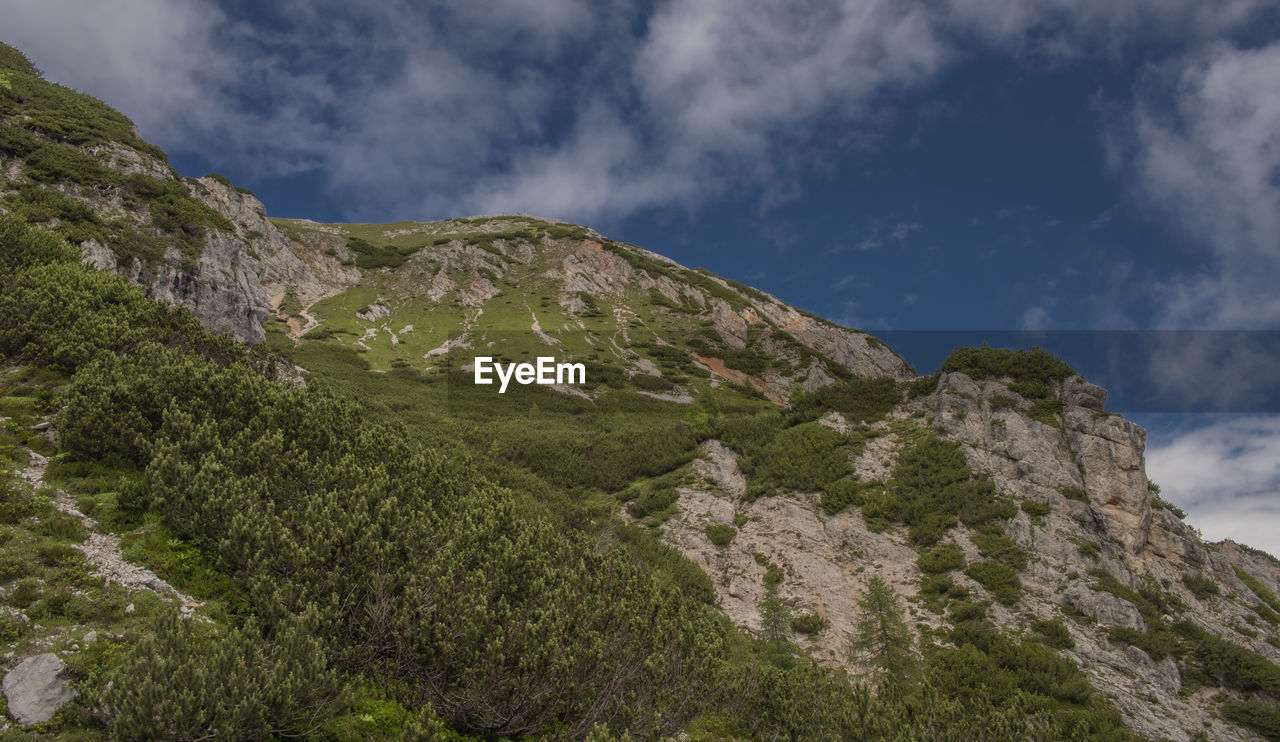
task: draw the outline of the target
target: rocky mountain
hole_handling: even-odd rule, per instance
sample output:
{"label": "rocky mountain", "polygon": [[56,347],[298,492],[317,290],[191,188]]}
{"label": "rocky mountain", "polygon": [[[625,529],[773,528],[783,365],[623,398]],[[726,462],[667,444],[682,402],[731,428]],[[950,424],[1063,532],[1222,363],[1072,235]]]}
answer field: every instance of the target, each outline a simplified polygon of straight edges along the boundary
{"label": "rocky mountain", "polygon": [[[188,308],[208,329],[289,357],[301,375],[406,428],[412,440],[465,450],[485,477],[544,502],[550,517],[593,538],[598,550],[619,549],[689,595],[698,593],[735,627],[857,678],[876,675],[875,660],[851,651],[873,577],[884,581],[906,607],[912,647],[936,680],[954,663],[974,661],[974,693],[1014,693],[985,683],[1021,676],[1041,682],[1035,714],[1114,708],[1129,731],[1150,739],[1276,740],[1280,671],[1280,561],[1232,542],[1206,543],[1146,477],[1143,429],[1105,409],[1106,393],[1045,353],[975,349],[957,351],[937,374],[921,376],[878,339],[805,313],[767,294],[575,225],[524,216],[493,216],[373,225],[271,219],[257,198],[218,175],[184,178],[114,110],[40,78],[21,55],[5,46],[0,59],[0,209],[75,244],[85,264],[121,275],[154,299]],[[510,406],[468,381],[475,356],[511,362],[547,355],[585,365],[587,383],[513,392]],[[60,636],[15,630],[2,669],[62,663],[45,650]],[[10,614],[26,616],[16,600],[23,571],[0,570]],[[485,728],[461,712],[447,718],[460,730]],[[44,676],[65,704],[76,694]],[[1103,727],[1080,727],[1079,738],[1103,737]],[[34,525],[9,517],[6,534]],[[1088,683],[1062,679],[1077,667]],[[210,545],[187,533],[195,551]]]}

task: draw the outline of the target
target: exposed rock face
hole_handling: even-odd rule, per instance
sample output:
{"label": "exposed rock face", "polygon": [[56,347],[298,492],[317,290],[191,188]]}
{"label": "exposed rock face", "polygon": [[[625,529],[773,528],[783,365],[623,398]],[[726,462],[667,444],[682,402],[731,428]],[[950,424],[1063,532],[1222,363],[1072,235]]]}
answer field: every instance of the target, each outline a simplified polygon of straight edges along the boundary
{"label": "exposed rock face", "polygon": [[[880,432],[852,462],[862,481],[885,481],[903,444],[898,425],[913,421],[960,445],[974,472],[989,474],[999,491],[1015,500],[1049,505],[1048,513],[1033,517],[1021,511],[1004,523],[1004,532],[1032,557],[1020,575],[1023,596],[1015,605],[1003,605],[961,571],[949,575],[977,599],[991,601],[987,616],[1007,630],[1026,632],[1034,621],[1058,618],[1065,623],[1076,646],[1063,652],[1081,666],[1094,686],[1121,711],[1129,727],[1146,737],[1188,741],[1202,730],[1215,740],[1256,740],[1256,735],[1222,721],[1210,692],[1184,694],[1178,666],[1170,659],[1155,661],[1142,650],[1108,638],[1110,629],[1147,630],[1143,614],[1122,592],[1154,586],[1182,602],[1176,620],[1189,620],[1214,634],[1280,662],[1280,653],[1257,631],[1253,637],[1236,629],[1258,621],[1251,608],[1260,601],[1234,574],[1233,564],[1249,572],[1275,593],[1280,584],[1280,562],[1229,542],[1209,546],[1169,510],[1154,508],[1143,466],[1144,430],[1102,409],[1105,391],[1074,378],[1050,390],[1063,407],[1050,424],[1027,416],[1033,402],[1015,395],[1001,380],[978,381],[959,373],[941,376],[936,393],[903,404],[872,428]],[[783,569],[780,596],[797,612],[813,612],[828,620],[828,628],[812,636],[792,636],[822,661],[860,671],[847,656],[845,636],[855,623],[858,600],[871,576],[882,576],[908,603],[916,627],[940,627],[946,618],[920,606],[917,555],[900,528],[873,534],[855,507],[830,517],[821,509],[817,492],[741,501],[745,485],[734,452],[713,441],[705,444],[694,470],[698,481],[679,490],[678,515],[661,526],[666,540],[704,568],[713,581],[720,605],[733,622],[752,631],[760,629],[766,562]],[[1197,599],[1181,581],[1189,574],[1211,578],[1222,594]],[[706,525],[740,523],[735,538],[723,548],[710,543]],[[949,534],[970,562],[983,559],[967,530],[959,527]],[[842,416],[832,412],[818,422],[843,433],[852,429]]]}
{"label": "exposed rock face", "polygon": [[915,378],[905,362],[884,344],[866,334],[842,328],[802,313],[791,307],[778,303],[756,302],[752,304],[757,310],[801,343],[831,358],[861,376],[868,377],[887,376],[903,381]]}
{"label": "exposed rock face", "polygon": [[54,654],[48,653],[31,657],[20,664],[4,676],[2,684],[10,715],[22,725],[31,725],[49,721],[60,708],[78,694],[59,675],[65,664]]}

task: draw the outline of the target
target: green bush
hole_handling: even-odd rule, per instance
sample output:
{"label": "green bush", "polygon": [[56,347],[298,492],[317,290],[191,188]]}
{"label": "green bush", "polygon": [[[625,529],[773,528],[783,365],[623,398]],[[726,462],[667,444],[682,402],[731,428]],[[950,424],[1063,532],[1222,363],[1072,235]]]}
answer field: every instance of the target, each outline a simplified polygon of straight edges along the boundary
{"label": "green bush", "polygon": [[1060,418],[1063,411],[1063,402],[1056,400],[1042,399],[1036,401],[1027,411],[1027,416],[1034,420],[1041,422],[1047,425],[1061,429],[1063,427]]}
{"label": "green bush", "polygon": [[969,597],[970,593],[968,589],[956,583],[948,574],[926,574],[922,577],[920,594],[926,607],[936,613],[942,613],[953,600],[963,600]]}
{"label": "green bush", "polygon": [[936,391],[940,378],[939,374],[926,375],[907,383],[907,397],[913,399],[931,394]]}
{"label": "green bush", "polygon": [[1280,740],[1280,709],[1275,706],[1257,701],[1229,702],[1222,705],[1222,714],[1228,721],[1251,730],[1269,740]]}
{"label": "green bush", "polygon": [[1031,628],[1046,645],[1058,649],[1070,649],[1076,645],[1066,626],[1058,619],[1032,622]]}
{"label": "green bush", "polygon": [[973,536],[973,541],[983,556],[1000,561],[1019,571],[1025,568],[1028,558],[1026,552],[1018,546],[997,526],[989,526],[983,528],[979,533]]}
{"label": "green bush", "polygon": [[24,491],[14,486],[10,480],[0,481],[0,525],[10,525],[20,523],[35,512],[35,504],[31,497]]}
{"label": "green bush", "polygon": [[155,634],[144,638],[116,670],[103,697],[112,738],[124,740],[185,739],[230,735],[247,739],[311,735],[346,706],[348,694],[328,660],[325,648],[310,635],[311,629],[303,620],[287,620],[271,638],[252,625],[222,634],[205,634],[191,623],[171,616],[158,627]]}
{"label": "green bush", "polygon": [[1033,518],[1046,516],[1052,511],[1048,504],[1032,500],[1023,500],[1020,505],[1021,509]]}
{"label": "green bush", "polygon": [[813,635],[825,630],[830,625],[826,619],[815,613],[805,613],[797,615],[791,617],[790,622],[791,629],[796,632],[807,635]]}
{"label": "green bush", "polygon": [[1179,507],[1168,502],[1159,496],[1154,494],[1151,503],[1153,508],[1159,510],[1167,510],[1172,513],[1178,518],[1182,520],[1186,519],[1187,515],[1186,511]]}
{"label": "green bush", "polygon": [[883,485],[877,482],[861,482],[851,476],[825,484],[822,488],[821,506],[828,515],[836,515],[851,506],[862,507],[868,494],[881,490]]}
{"label": "green bush", "polygon": [[736,535],[737,531],[734,526],[726,524],[715,524],[706,526],[705,532],[711,542],[718,547],[723,547],[728,545]]}
{"label": "green bush", "polygon": [[1171,656],[1180,656],[1183,650],[1177,636],[1159,624],[1154,624],[1146,631],[1140,631],[1127,627],[1117,627],[1110,630],[1108,634],[1111,639],[1140,648],[1154,660],[1159,661]]}
{"label": "green bush", "polygon": [[896,382],[890,377],[868,378],[854,376],[811,392],[798,394],[793,401],[793,411],[799,420],[814,420],[833,410],[841,413],[850,423],[871,422],[883,419],[892,408],[902,400],[901,392]]}
{"label": "green bush", "polygon": [[941,373],[962,372],[974,379],[1009,378],[1016,382],[1036,382],[1047,385],[1051,381],[1060,381],[1075,375],[1074,370],[1059,358],[1039,348],[1034,347],[1027,350],[1011,350],[984,346],[958,348],[950,354],[941,367]]}
{"label": "green bush", "polygon": [[942,573],[963,568],[965,564],[964,552],[957,544],[947,543],[929,550],[923,551],[917,561],[920,571],[927,573]]}
{"label": "green bush", "polygon": [[1087,503],[1091,501],[1084,489],[1074,487],[1059,487],[1058,490],[1066,499]]}
{"label": "green bush", "polygon": [[1217,583],[1212,579],[1203,575],[1187,573],[1183,575],[1182,580],[1183,584],[1187,587],[1198,600],[1204,600],[1220,593],[1220,589]]}
{"label": "green bush", "polygon": [[849,439],[839,433],[816,422],[794,426],[781,431],[747,462],[748,475],[753,479],[783,490],[815,491],[845,476],[852,468],[846,448]]}
{"label": "green bush", "polygon": [[870,526],[873,519],[882,524],[889,521],[904,522],[909,528],[911,540],[918,545],[927,546],[937,542],[958,520],[972,527],[984,525],[996,519],[1012,517],[1016,512],[1015,506],[1008,500],[997,495],[989,477],[973,475],[963,454],[957,444],[941,440],[932,435],[925,435],[903,450],[892,475],[886,484],[884,496],[876,499],[868,498],[862,508]]}
{"label": "green bush", "polygon": [[1266,587],[1254,576],[1238,566],[1233,565],[1233,569],[1240,580],[1267,606],[1273,611],[1280,613],[1280,599]]}
{"label": "green bush", "polygon": [[1002,603],[1011,604],[1019,599],[1022,588],[1021,583],[1013,569],[1004,564],[993,562],[978,562],[970,565],[965,570],[965,574],[972,578],[988,590]]}

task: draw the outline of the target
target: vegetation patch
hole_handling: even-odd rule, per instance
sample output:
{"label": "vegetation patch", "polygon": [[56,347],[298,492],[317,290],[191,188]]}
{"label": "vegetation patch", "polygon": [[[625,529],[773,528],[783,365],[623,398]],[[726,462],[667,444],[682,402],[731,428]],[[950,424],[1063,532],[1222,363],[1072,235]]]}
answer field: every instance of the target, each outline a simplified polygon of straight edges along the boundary
{"label": "vegetation patch", "polygon": [[1047,515],[1052,511],[1048,504],[1039,502],[1034,500],[1023,500],[1020,504],[1020,508],[1030,516],[1034,518],[1039,518]]}
{"label": "vegetation patch", "polygon": [[1039,348],[1012,350],[985,346],[979,347],[962,347],[953,351],[943,363],[940,369],[941,373],[962,372],[974,379],[1007,378],[1015,382],[1027,382],[1047,385],[1052,381],[1060,381],[1076,375],[1074,370],[1059,358]]}
{"label": "vegetation patch", "polygon": [[737,534],[737,530],[734,526],[726,524],[715,524],[706,526],[705,532],[710,541],[717,547],[723,547],[728,545]]}
{"label": "vegetation patch", "polygon": [[806,635],[814,635],[820,633],[828,628],[829,622],[821,616],[815,613],[810,612],[792,616],[790,620],[790,625],[792,630],[798,633]]}
{"label": "vegetation patch", "polygon": [[1032,419],[1061,430],[1063,426],[1061,419],[1061,415],[1063,411],[1063,403],[1057,400],[1041,399],[1034,402],[1025,414]]}
{"label": "vegetation patch", "polygon": [[1075,487],[1059,487],[1058,492],[1067,499],[1089,504],[1090,500],[1087,493],[1083,489]]}
{"label": "vegetation patch", "polygon": [[1075,642],[1065,624],[1061,620],[1053,619],[1045,621],[1036,621],[1032,623],[1031,628],[1045,644],[1056,649],[1069,649],[1075,647]]}
{"label": "vegetation patch", "polygon": [[1021,595],[1022,585],[1014,570],[1006,564],[994,562],[976,562],[965,569],[965,574],[972,578],[988,590],[1002,603],[1011,604],[1015,603]]}
{"label": "vegetation patch", "polygon": [[945,533],[959,521],[970,527],[982,526],[994,520],[1011,517],[1016,513],[1016,506],[1006,498],[998,496],[989,478],[982,475],[974,476],[958,444],[941,440],[930,433],[921,434],[903,450],[881,496],[865,498],[863,513],[870,527],[882,529],[895,521],[908,525],[911,541],[920,546],[929,546],[940,540]]}
{"label": "vegetation patch", "polygon": [[813,420],[831,411],[840,412],[850,423],[868,423],[883,419],[903,398],[897,383],[889,377],[867,378],[855,376],[810,392],[799,393],[792,401],[792,408],[798,419]]}
{"label": "vegetation patch", "polygon": [[922,551],[917,561],[918,566],[922,572],[932,574],[943,573],[964,568],[966,562],[963,550],[957,544],[947,543],[934,548]]}
{"label": "vegetation patch", "polygon": [[1202,601],[1214,596],[1220,594],[1220,588],[1216,581],[1202,574],[1193,574],[1189,573],[1182,576],[1182,582],[1187,588],[1197,599]]}

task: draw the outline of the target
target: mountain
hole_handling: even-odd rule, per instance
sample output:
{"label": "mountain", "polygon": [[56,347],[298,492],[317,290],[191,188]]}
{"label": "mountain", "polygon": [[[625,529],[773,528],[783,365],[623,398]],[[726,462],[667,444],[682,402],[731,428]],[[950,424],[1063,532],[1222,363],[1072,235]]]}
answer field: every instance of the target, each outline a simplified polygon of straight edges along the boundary
{"label": "mountain", "polygon": [[[957,349],[935,374],[920,376],[879,339],[802,312],[762,292],[572,224],[518,215],[370,225],[268,218],[260,201],[216,174],[186,179],[118,113],[99,101],[45,81],[20,52],[0,45],[0,352],[4,352],[1,453],[11,469],[0,506],[5,697],[16,724],[62,709],[38,734],[122,738],[301,735],[341,739],[497,737],[775,739],[1280,739],[1280,561],[1237,543],[1206,543],[1145,476],[1143,429],[1105,409],[1106,393],[1042,350]],[[584,384],[476,386],[476,357],[522,363],[545,355],[584,367]]]}

